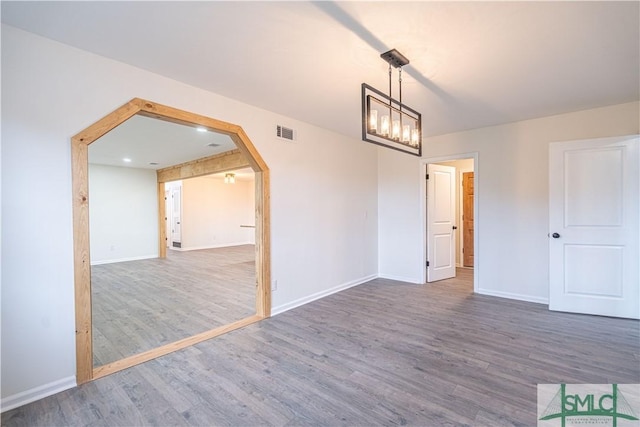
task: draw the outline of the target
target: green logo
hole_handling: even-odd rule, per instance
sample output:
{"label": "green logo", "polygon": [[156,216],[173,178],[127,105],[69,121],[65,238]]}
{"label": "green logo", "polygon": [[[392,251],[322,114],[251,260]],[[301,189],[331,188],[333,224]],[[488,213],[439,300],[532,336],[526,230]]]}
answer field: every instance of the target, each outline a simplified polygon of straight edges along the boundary
{"label": "green logo", "polygon": [[586,385],[575,385],[572,391],[568,393],[566,384],[561,384],[539,419],[541,421],[560,419],[562,427],[566,426],[567,418],[573,424],[610,424],[617,427],[619,419],[635,421],[639,419],[625,397],[620,391],[617,384],[612,384],[610,389],[604,390]]}

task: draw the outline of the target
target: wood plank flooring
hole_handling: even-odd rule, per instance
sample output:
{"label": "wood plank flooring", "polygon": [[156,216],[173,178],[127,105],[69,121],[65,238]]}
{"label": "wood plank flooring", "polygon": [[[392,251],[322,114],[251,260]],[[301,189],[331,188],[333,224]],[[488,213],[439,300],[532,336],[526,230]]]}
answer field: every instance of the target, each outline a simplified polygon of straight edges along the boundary
{"label": "wood plank flooring", "polygon": [[94,366],[99,366],[203,332],[228,324],[255,314],[256,293],[255,245],[242,245],[232,247],[181,252],[168,249],[166,259],[151,259],[92,266],[92,311],[94,356]]}
{"label": "wood plank flooring", "polygon": [[249,426],[364,426],[387,425],[445,426],[536,426],[536,383],[640,383],[640,333],[638,321],[552,312],[542,305],[472,294],[471,270],[459,270],[458,278],[422,286],[378,279],[330,296],[247,327],[2,414],[3,426],[113,426],[148,425]]}

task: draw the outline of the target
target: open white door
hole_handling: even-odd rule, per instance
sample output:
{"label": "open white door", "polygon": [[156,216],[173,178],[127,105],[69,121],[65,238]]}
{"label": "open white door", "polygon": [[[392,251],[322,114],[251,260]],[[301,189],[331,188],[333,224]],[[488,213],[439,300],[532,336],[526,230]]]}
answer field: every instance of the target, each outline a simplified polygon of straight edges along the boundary
{"label": "open white door", "polygon": [[181,186],[177,186],[172,188],[172,231],[171,235],[172,245],[170,246],[180,248],[181,246]]}
{"label": "open white door", "polygon": [[172,209],[173,209],[172,205],[171,190],[167,189],[169,190],[165,190],[165,225],[166,239],[165,246],[170,248],[170,243],[172,236]]}
{"label": "open white door", "polygon": [[550,202],[550,300],[549,308],[553,310],[638,319],[640,315],[639,219],[640,205],[639,187],[640,175],[640,138],[635,136],[554,143],[550,145]]}
{"label": "open white door", "polygon": [[456,228],[455,197],[455,179],[456,171],[455,167],[432,164],[427,164],[427,254],[428,258],[427,265],[427,282],[435,281],[455,277],[456,273],[455,264],[455,232]]}

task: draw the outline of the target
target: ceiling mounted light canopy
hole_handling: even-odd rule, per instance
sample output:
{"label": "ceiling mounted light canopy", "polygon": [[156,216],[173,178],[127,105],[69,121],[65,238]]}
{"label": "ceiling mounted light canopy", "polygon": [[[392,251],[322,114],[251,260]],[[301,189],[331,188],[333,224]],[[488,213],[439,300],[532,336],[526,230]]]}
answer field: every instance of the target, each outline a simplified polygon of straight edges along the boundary
{"label": "ceiling mounted light canopy", "polygon": [[224,183],[227,184],[234,184],[235,182],[235,174],[233,173],[226,173],[224,179]]}
{"label": "ceiling mounted light canopy", "polygon": [[[389,95],[387,95],[363,82],[362,87],[362,140],[418,156],[422,156],[422,129],[421,114],[402,103],[402,66],[409,64],[409,60],[397,50],[393,49],[380,55],[389,65]],[[399,100],[392,98],[392,68],[398,69]]]}

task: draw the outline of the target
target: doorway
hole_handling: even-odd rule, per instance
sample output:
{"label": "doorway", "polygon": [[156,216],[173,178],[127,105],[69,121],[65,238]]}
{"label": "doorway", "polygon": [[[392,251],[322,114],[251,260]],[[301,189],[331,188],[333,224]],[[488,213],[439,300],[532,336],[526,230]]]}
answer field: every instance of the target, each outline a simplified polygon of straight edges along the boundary
{"label": "doorway", "polygon": [[478,201],[478,153],[469,153],[451,156],[427,159],[421,161],[421,194],[423,198],[422,207],[424,230],[423,236],[424,262],[423,267],[424,271],[423,278],[426,283],[455,277],[461,269],[465,269],[465,276],[472,272],[474,292],[477,292],[479,267],[477,211]]}
{"label": "doorway", "polygon": [[166,232],[166,248],[182,248],[182,180],[165,182],[165,206]]}
{"label": "doorway", "polygon": [[171,212],[172,204],[171,189],[165,184],[165,193],[164,197],[165,203],[165,247],[169,248],[171,244],[171,240],[169,236],[171,236],[172,230],[171,226],[172,222],[172,217]]}
{"label": "doorway", "polygon": [[[140,99],[135,98],[71,138],[74,247],[75,306],[76,322],[76,381],[80,384],[138,364],[253,323],[270,316],[271,302],[270,291],[269,169],[244,132],[239,126]],[[165,183],[172,181],[246,167],[250,167],[255,174],[255,314],[233,323],[219,327],[98,367],[93,366],[91,279],[89,228],[89,194],[88,173],[89,145],[135,116],[140,116],[194,128],[198,126],[231,139],[236,148],[226,152],[207,157],[190,159],[156,171],[157,217],[155,237],[159,259],[166,257]]]}

